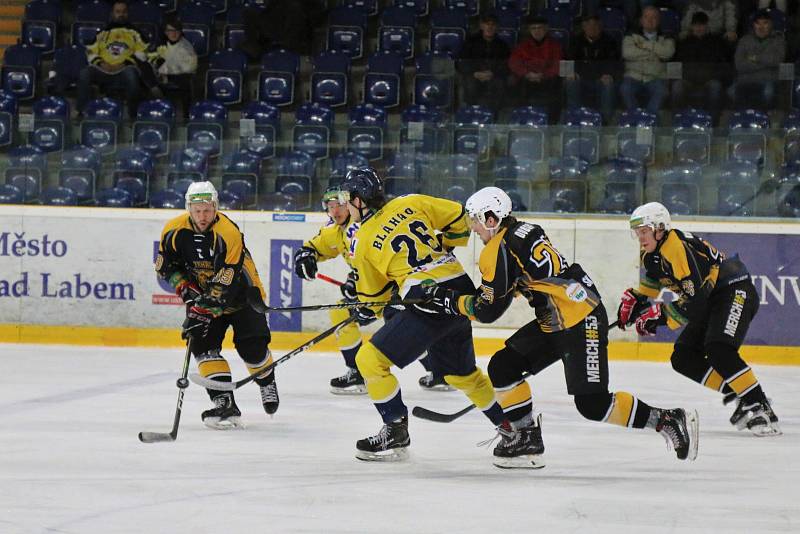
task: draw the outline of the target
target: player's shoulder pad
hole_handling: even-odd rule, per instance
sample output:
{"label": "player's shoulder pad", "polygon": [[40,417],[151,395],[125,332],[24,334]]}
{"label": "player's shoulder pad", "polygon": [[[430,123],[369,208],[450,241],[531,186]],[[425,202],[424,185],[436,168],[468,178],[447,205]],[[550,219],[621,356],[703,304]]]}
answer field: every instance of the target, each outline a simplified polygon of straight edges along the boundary
{"label": "player's shoulder pad", "polygon": [[214,231],[221,236],[226,242],[233,239],[241,239],[243,235],[238,226],[227,216],[223,213],[217,211],[217,220],[212,227]]}
{"label": "player's shoulder pad", "polygon": [[505,239],[512,250],[518,250],[546,235],[542,227],[536,224],[524,221],[517,221],[517,223],[510,227],[505,235]]}
{"label": "player's shoulder pad", "polygon": [[188,213],[184,213],[173,218],[166,222],[164,227],[162,231],[162,236],[172,231],[183,229],[187,229],[191,230],[192,226],[190,221],[190,217]]}

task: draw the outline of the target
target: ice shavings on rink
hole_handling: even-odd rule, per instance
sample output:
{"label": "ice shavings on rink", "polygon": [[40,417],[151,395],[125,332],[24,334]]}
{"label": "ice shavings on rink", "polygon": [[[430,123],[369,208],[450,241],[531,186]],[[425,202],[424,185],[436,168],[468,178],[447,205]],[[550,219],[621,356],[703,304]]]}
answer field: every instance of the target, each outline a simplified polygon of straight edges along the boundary
{"label": "ice shavings on rink", "polygon": [[[276,532],[330,533],[653,532],[800,532],[799,463],[800,368],[761,366],[754,368],[782,423],[783,437],[759,438],[735,430],[727,421],[734,408],[721,406],[721,397],[674,373],[668,364],[611,362],[611,387],[628,390],[657,407],[689,406],[700,410],[700,455],[695,463],[679,462],[656,432],[628,430],[581,420],[566,392],[560,363],[531,380],[537,406],[543,413],[546,469],[522,472],[499,470],[491,465],[491,451],[474,445],[494,433],[489,423],[477,410],[448,425],[411,419],[411,459],[405,464],[361,463],[354,458],[355,440],[377,432],[382,422],[366,396],[334,396],[328,392],[328,380],[344,371],[339,355],[302,354],[276,369],[282,405],[272,421],[263,412],[257,386],[246,386],[235,394],[247,429],[222,432],[204,428],[199,413],[211,405],[205,392],[193,384],[187,391],[177,442],[144,445],[137,440],[139,430],[167,432],[172,424],[182,350],[1,345],[5,370],[0,377],[0,399],[5,410],[0,440],[0,531],[4,533],[233,533]],[[422,391],[415,382],[425,373],[418,363],[398,372],[406,403],[451,413],[467,405],[463,394]],[[228,352],[235,379],[245,376],[244,363]]]}

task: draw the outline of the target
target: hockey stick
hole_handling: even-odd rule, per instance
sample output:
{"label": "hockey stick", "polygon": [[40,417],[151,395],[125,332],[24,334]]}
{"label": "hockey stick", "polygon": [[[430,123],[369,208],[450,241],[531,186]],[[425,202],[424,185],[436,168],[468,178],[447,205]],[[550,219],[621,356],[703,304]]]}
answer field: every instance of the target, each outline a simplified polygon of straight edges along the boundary
{"label": "hockey stick", "polygon": [[192,382],[205,388],[220,391],[233,391],[252,381],[263,377],[267,374],[275,367],[288,360],[292,357],[306,350],[350,323],[356,320],[355,316],[351,316],[308,341],[304,344],[281,357],[265,368],[256,374],[252,374],[247,377],[234,382],[223,382],[217,381],[204,377],[197,373],[193,373],[188,377]]}
{"label": "hockey stick", "polygon": [[[461,417],[474,409],[476,405],[472,404],[454,413],[448,414],[434,411],[416,405],[412,410],[412,414],[416,417],[434,422],[445,423],[450,423]],[[524,372],[520,378],[524,380],[534,375],[534,373],[528,372]],[[618,326],[618,321],[616,321],[609,326],[610,329]]]}
{"label": "hockey stick", "polygon": [[340,281],[321,273],[317,273],[316,278],[330,283],[337,286],[341,286],[345,284],[344,283]]}
{"label": "hockey stick", "polygon": [[189,384],[187,377],[191,353],[191,337],[187,341],[186,351],[181,376],[176,382],[179,391],[178,392],[177,403],[172,430],[168,433],[150,432],[143,431],[138,434],[139,440],[144,443],[150,443],[176,440],[182,409],[183,399],[185,391]]}
{"label": "hockey stick", "polygon": [[348,302],[342,302],[331,304],[279,307],[273,307],[269,306],[264,303],[258,288],[252,287],[247,294],[247,302],[257,313],[263,313],[289,311],[311,311],[337,309],[352,309],[366,306],[371,307],[383,307],[393,305],[406,305],[423,304],[430,301],[425,299],[389,300],[390,301],[367,302],[356,301]]}

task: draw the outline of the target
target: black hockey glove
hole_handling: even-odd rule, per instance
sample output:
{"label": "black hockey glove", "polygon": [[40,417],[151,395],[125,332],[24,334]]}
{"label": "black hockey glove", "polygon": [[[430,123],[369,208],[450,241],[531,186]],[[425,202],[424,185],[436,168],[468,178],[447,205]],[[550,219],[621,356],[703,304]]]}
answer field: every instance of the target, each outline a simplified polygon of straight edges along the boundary
{"label": "black hockey glove", "polygon": [[301,247],[296,251],[294,255],[295,273],[299,278],[311,281],[315,279],[318,270],[317,265],[317,255],[315,250],[307,247]]}
{"label": "black hockey glove", "polygon": [[458,299],[459,295],[455,290],[444,288],[434,283],[423,283],[422,286],[423,291],[422,298],[428,300],[425,303],[413,305],[420,311],[430,314],[437,314],[460,315],[458,308]]}
{"label": "black hockey glove", "polygon": [[355,318],[357,323],[361,326],[366,326],[377,320],[377,316],[376,312],[367,306],[356,308],[350,310],[351,315]]}
{"label": "black hockey glove", "polygon": [[195,301],[201,297],[202,291],[196,283],[184,279],[176,288],[176,294],[180,296],[184,303],[191,306]]}
{"label": "black hockey glove", "polygon": [[223,310],[219,307],[215,307],[204,303],[202,297],[196,303],[188,308],[186,318],[183,324],[182,338],[186,339],[190,337],[194,339],[203,339],[208,333],[212,320],[221,315]]}
{"label": "black hockey glove", "polygon": [[346,282],[340,286],[341,293],[346,301],[358,301],[355,280],[355,276],[353,272],[350,272],[347,277]]}

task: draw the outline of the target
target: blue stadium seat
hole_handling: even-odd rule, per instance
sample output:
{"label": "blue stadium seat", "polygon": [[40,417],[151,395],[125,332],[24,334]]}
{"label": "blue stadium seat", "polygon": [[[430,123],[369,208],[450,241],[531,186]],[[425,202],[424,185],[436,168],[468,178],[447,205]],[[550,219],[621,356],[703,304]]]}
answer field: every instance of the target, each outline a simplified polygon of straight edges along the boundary
{"label": "blue stadium seat", "polygon": [[382,52],[393,52],[407,59],[414,58],[416,17],[414,10],[404,6],[391,6],[384,9],[381,15],[381,20],[378,32],[378,50]]}
{"label": "blue stadium seat", "polygon": [[52,94],[57,94],[57,91],[76,87],[80,72],[87,64],[87,59],[86,52],[83,46],[73,44],[56,49],[53,58],[53,64],[52,69],[56,76],[47,80],[48,91]]}
{"label": "blue stadium seat", "polygon": [[293,52],[283,49],[267,52],[262,58],[262,70],[259,75],[258,88],[258,99],[277,106],[285,106],[290,105],[294,102],[295,88],[300,66],[300,56]]}
{"label": "blue stadium seat", "polygon": [[293,197],[296,208],[306,208],[311,206],[312,183],[315,172],[315,166],[314,159],[307,153],[296,150],[286,154],[279,159],[275,184],[276,192]]}
{"label": "blue stadium seat", "polygon": [[210,157],[215,157],[220,154],[225,131],[225,125],[227,121],[227,110],[222,103],[210,100],[193,103],[189,111],[189,120],[186,127],[186,144],[202,150]]}
{"label": "blue stadium seat", "polygon": [[439,186],[439,194],[445,198],[462,203],[476,190],[476,184],[478,177],[478,159],[475,155],[467,154],[456,154],[446,158],[446,166],[443,173],[437,177],[435,184]]}
{"label": "blue stadium seat", "polygon": [[182,21],[184,37],[192,44],[196,52],[199,57],[204,57],[208,55],[210,51],[214,26],[215,9],[206,5],[193,2],[182,3],[178,11],[180,20]]}
{"label": "blue stadium seat", "polygon": [[255,154],[246,150],[241,150],[230,155],[224,165],[224,171],[221,178],[222,185],[222,189],[231,193],[241,199],[244,205],[255,205],[259,190],[258,184],[261,171],[261,158]]}
{"label": "blue stadium seat", "polygon": [[184,198],[178,193],[170,189],[166,189],[153,193],[150,198],[149,205],[150,208],[163,209],[184,209]]}
{"label": "blue stadium seat", "polygon": [[428,15],[430,8],[430,0],[394,0],[391,5],[398,7],[404,7],[413,11],[418,18],[423,17]]}
{"label": "blue stadium seat", "polygon": [[232,193],[228,191],[223,190],[218,192],[218,199],[219,209],[224,210],[240,210],[244,208],[244,204],[243,200],[236,196]]}
{"label": "blue stadium seat", "polygon": [[619,43],[621,43],[626,32],[627,24],[626,18],[624,13],[621,9],[614,7],[609,7],[605,6],[600,8],[598,15],[602,21],[604,33],[605,32]]}
{"label": "blue stadium seat", "polygon": [[445,0],[444,7],[450,9],[458,9],[464,11],[468,17],[474,17],[479,14],[480,6],[479,0]]}
{"label": "blue stadium seat", "polygon": [[435,53],[447,54],[453,58],[457,58],[466,36],[466,32],[469,25],[468,17],[466,11],[460,8],[449,8],[445,7],[434,10],[431,14],[430,20],[431,24],[429,50]]}
{"label": "blue stadium seat", "polygon": [[353,7],[358,9],[366,15],[370,17],[377,15],[379,11],[379,6],[377,0],[342,0],[342,5],[349,7]]}
{"label": "blue stadium seat", "polygon": [[661,191],[661,202],[668,210],[673,215],[697,215],[699,212],[699,197],[697,185],[689,183],[677,183],[671,182],[662,184]]}
{"label": "blue stadium seat", "polygon": [[58,184],[76,192],[78,202],[84,203],[94,201],[96,184],[100,175],[102,164],[101,156],[95,149],[78,145],[62,153],[60,168],[58,172]]}
{"label": "blue stadium seat", "polygon": [[419,161],[413,156],[408,154],[396,153],[389,161],[386,170],[386,174],[384,187],[387,197],[392,198],[402,195],[420,193],[422,189],[421,175],[419,165]]}
{"label": "blue stadium seat", "polygon": [[5,204],[22,204],[24,201],[24,196],[22,190],[17,186],[9,184],[0,184],[0,205]]}
{"label": "blue stadium seat", "polygon": [[134,205],[131,193],[124,189],[114,187],[102,190],[97,193],[97,205],[103,207],[118,207],[122,208],[127,207],[131,207]]}
{"label": "blue stadium seat", "polygon": [[349,126],[347,132],[347,149],[353,151],[370,160],[378,160],[383,158],[383,143],[388,125],[387,113],[382,107],[371,104],[359,104],[351,109],[349,113]]}
{"label": "blue stadium seat", "polygon": [[113,176],[113,187],[129,191],[133,205],[146,205],[148,201],[151,182],[154,178],[155,166],[149,153],[137,148],[127,148],[118,151],[115,157]]}
{"label": "blue stadium seat", "polygon": [[549,183],[549,198],[545,199],[540,208],[544,211],[550,211],[558,213],[581,213],[586,211],[586,197],[587,183],[578,181],[566,181],[554,180]]}
{"label": "blue stadium seat", "polygon": [[223,48],[238,49],[245,38],[244,25],[242,15],[243,7],[240,5],[234,5],[229,7],[226,13],[226,21],[223,30]]}
{"label": "blue stadium seat", "polygon": [[554,158],[549,161],[548,167],[550,180],[571,181],[586,181],[589,165],[586,161],[574,156],[566,156],[559,158]]}
{"label": "blue stadium seat", "polygon": [[365,34],[367,26],[367,14],[356,6],[340,5],[329,10],[328,19],[327,48],[328,52],[338,52],[346,55],[352,59],[357,59],[362,57],[364,50]]}
{"label": "blue stadium seat", "polygon": [[57,32],[62,18],[62,7],[60,1],[50,0],[32,0],[25,6],[25,16],[22,25],[22,41],[27,44],[36,48],[43,54],[48,54],[54,51],[58,36]]}
{"label": "blue stadium seat", "polygon": [[400,103],[400,96],[402,91],[403,67],[403,58],[392,52],[377,52],[369,57],[363,85],[363,103],[374,104],[386,108],[397,107]]}
{"label": "blue stadium seat", "polygon": [[175,119],[175,108],[171,101],[161,99],[141,102],[137,111],[137,118],[133,125],[133,141],[136,146],[148,152],[155,157],[163,156],[169,153],[171,134]]}
{"label": "blue stadium seat", "polygon": [[688,109],[677,113],[673,117],[673,158],[676,163],[695,163],[706,164],[710,163],[711,145],[712,117],[707,111],[695,109]]}
{"label": "blue stadium seat", "polygon": [[742,184],[725,184],[719,186],[718,193],[718,199],[715,214],[723,216],[750,216],[754,215],[754,204],[753,200],[756,196],[756,190],[754,187]]}
{"label": "blue stadium seat", "polygon": [[4,53],[2,66],[0,70],[0,76],[2,80],[2,88],[20,101],[32,99],[35,95],[41,60],[41,55],[38,49],[26,44],[19,44],[7,48]]}
{"label": "blue stadium seat", "polygon": [[800,165],[800,110],[792,109],[786,117],[783,127],[784,134],[783,149],[783,159],[784,163],[797,166]]}
{"label": "blue stadium seat", "polygon": [[350,57],[344,53],[332,51],[319,54],[313,59],[314,67],[310,80],[311,88],[311,102],[321,104],[332,108],[347,105],[349,97],[348,85],[350,70]]}
{"label": "blue stadium seat", "polygon": [[755,163],[763,166],[766,155],[767,141],[767,135],[770,125],[769,118],[765,112],[749,109],[736,111],[731,115],[729,123],[729,130],[727,138],[727,152],[730,159]]}
{"label": "blue stadium seat", "polygon": [[573,17],[572,8],[568,5],[562,5],[559,3],[554,3],[545,8],[542,14],[547,20],[550,31],[559,30],[570,32],[573,26]]}
{"label": "blue stadium seat", "polygon": [[598,111],[584,107],[567,110],[564,120],[564,127],[561,134],[561,140],[562,156],[567,157],[574,157],[579,158],[591,164],[597,163],[600,158],[600,135],[602,124],[602,118]]}
{"label": "blue stadium seat", "polygon": [[76,193],[70,188],[62,186],[55,186],[43,189],[41,196],[41,202],[43,205],[60,206],[74,206],[78,205],[78,199]]}
{"label": "blue stadium seat", "polygon": [[30,144],[39,148],[45,152],[51,152],[63,150],[68,131],[70,111],[68,102],[61,97],[49,96],[38,100],[33,104],[34,120],[34,129],[29,135]]}
{"label": "blue stadium seat", "polygon": [[[638,108],[633,110],[627,110],[622,113],[619,123],[620,128],[616,135],[616,151],[618,157],[633,159],[651,164],[655,161],[655,135],[654,128],[656,127],[657,119],[656,115],[644,109]],[[642,133],[647,134],[649,129],[649,138],[642,139]]]}
{"label": "blue stadium seat", "polygon": [[315,103],[305,103],[296,111],[296,122],[292,131],[292,142],[293,150],[305,152],[316,159],[328,158],[334,120],[334,112],[326,106]]}
{"label": "blue stadium seat", "polygon": [[435,54],[430,52],[416,59],[416,73],[414,77],[414,84],[413,103],[442,109],[451,108],[453,101],[453,78],[455,70],[453,61],[447,54]]}
{"label": "blue stadium seat", "polygon": [[257,209],[265,211],[296,211],[298,209],[298,198],[292,195],[278,192],[263,194],[258,202]]}
{"label": "blue stadium seat", "polygon": [[152,44],[159,44],[163,42],[161,30],[163,20],[160,6],[154,2],[143,0],[129,3],[129,22],[140,31],[145,42]]}
{"label": "blue stadium seat", "polygon": [[356,152],[352,151],[348,151],[337,154],[331,161],[331,168],[329,180],[329,185],[334,185],[339,184],[350,170],[361,168],[369,166],[369,162],[367,158]]}
{"label": "blue stadium seat", "polygon": [[597,210],[601,213],[614,214],[622,214],[629,215],[640,203],[635,184],[614,182],[606,184],[604,190],[604,196]]}
{"label": "blue stadium seat", "polygon": [[523,14],[528,14],[530,10],[529,0],[494,0],[494,6],[497,10],[510,9],[514,10]]}
{"label": "blue stadium seat", "polygon": [[0,89],[0,147],[4,147],[10,145],[13,140],[15,128],[15,121],[18,111],[18,104],[16,98],[10,93]]}
{"label": "blue stadium seat", "polygon": [[800,186],[796,185],[784,195],[779,198],[777,210],[779,216],[784,217],[800,218]]}
{"label": "blue stadium seat", "polygon": [[202,181],[206,180],[208,169],[208,157],[205,152],[192,146],[186,146],[180,149],[172,151],[170,158],[170,164],[167,176],[167,187],[178,190],[183,188],[174,184],[178,181],[183,181],[180,183]]}
{"label": "blue stadium seat", "polygon": [[220,14],[225,13],[228,8],[229,3],[232,4],[234,0],[195,0],[199,3],[207,6],[214,10],[215,14]]}
{"label": "blue stadium seat", "polygon": [[[445,116],[440,110],[423,105],[415,104],[404,109],[401,113],[400,150],[409,149],[426,154],[441,152],[446,149],[447,135],[443,123]],[[422,131],[421,136],[417,135],[409,136],[410,125],[417,125],[422,124]]]}
{"label": "blue stadium seat", "polygon": [[495,11],[498,19],[497,26],[496,35],[505,42],[511,50],[516,46],[519,38],[519,31],[523,14],[513,7],[504,7]]}
{"label": "blue stadium seat", "polygon": [[242,101],[243,88],[246,82],[245,76],[247,69],[247,57],[241,50],[226,49],[212,53],[209,59],[209,68],[206,74],[206,98],[218,101],[226,105],[237,104]]}
{"label": "blue stadium seat", "polygon": [[661,14],[659,31],[668,37],[677,38],[681,28],[681,16],[679,12],[672,8],[662,7],[660,9]]}
{"label": "blue stadium seat", "polygon": [[509,128],[507,143],[507,152],[509,156],[530,158],[535,161],[542,161],[547,157],[546,148],[548,118],[546,109],[532,106],[513,108],[508,122]]}
{"label": "blue stadium seat", "polygon": [[13,148],[8,151],[9,165],[4,174],[6,183],[17,187],[22,191],[24,202],[38,201],[42,188],[42,183],[46,176],[47,166],[46,154],[40,149],[34,146],[27,145]]}
{"label": "blue stadium seat", "polygon": [[752,162],[736,160],[731,160],[722,164],[719,171],[718,180],[719,184],[732,184],[747,185],[755,187],[760,183],[760,171],[759,167],[756,163]]}
{"label": "blue stadium seat", "polygon": [[453,144],[453,152],[457,154],[469,154],[478,156],[482,162],[488,159],[490,147],[490,127],[494,121],[493,112],[487,107],[478,105],[462,106],[457,110],[454,117]]}
{"label": "blue stadium seat", "polygon": [[240,136],[240,149],[245,149],[263,159],[272,158],[276,155],[276,147],[280,131],[280,110],[275,106],[259,101],[255,101],[247,104],[242,111],[242,118],[251,119],[255,122],[255,131],[253,136]]}
{"label": "blue stadium seat", "polygon": [[72,41],[73,45],[87,46],[95,42],[96,38],[96,34],[104,28],[110,18],[110,4],[104,0],[94,0],[87,2],[82,2],[77,5],[75,12],[74,21],[72,25]]}
{"label": "blue stadium seat", "polygon": [[121,103],[113,99],[106,97],[90,101],[85,110],[85,116],[80,126],[80,144],[96,149],[103,154],[109,154],[116,151],[123,108]]}

